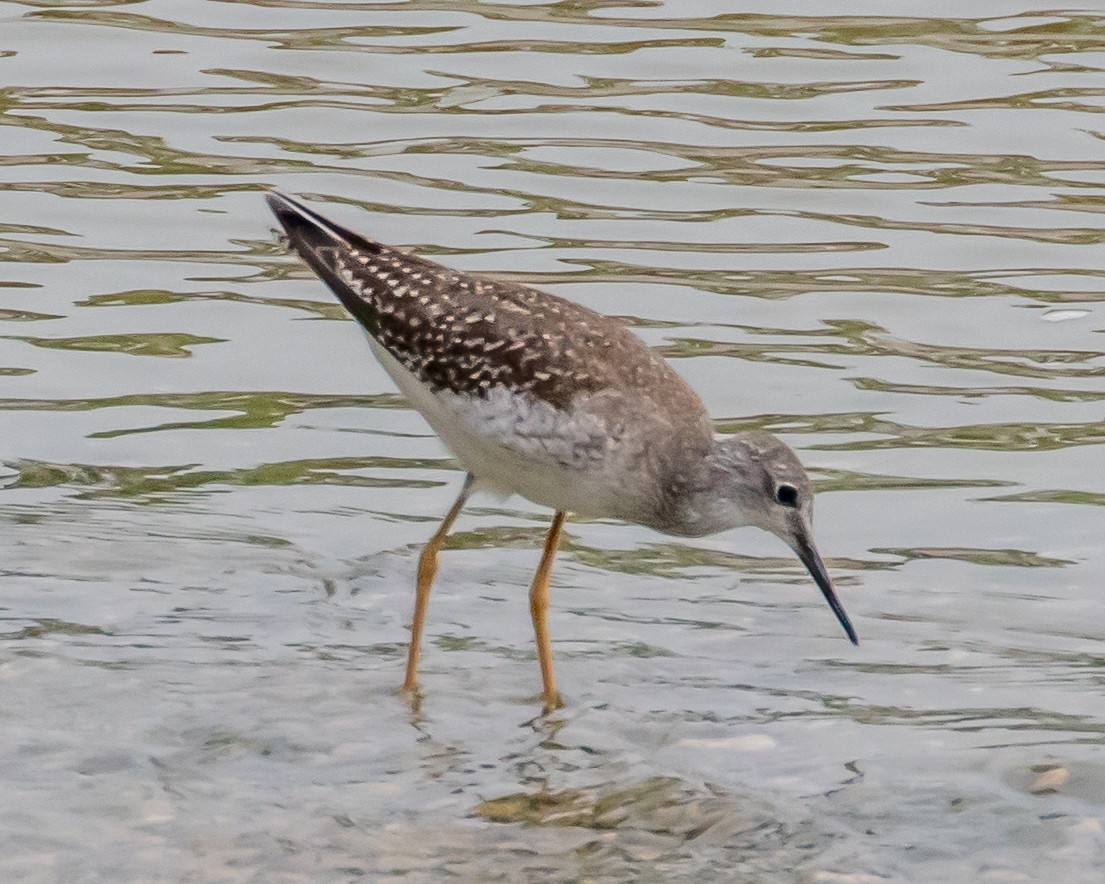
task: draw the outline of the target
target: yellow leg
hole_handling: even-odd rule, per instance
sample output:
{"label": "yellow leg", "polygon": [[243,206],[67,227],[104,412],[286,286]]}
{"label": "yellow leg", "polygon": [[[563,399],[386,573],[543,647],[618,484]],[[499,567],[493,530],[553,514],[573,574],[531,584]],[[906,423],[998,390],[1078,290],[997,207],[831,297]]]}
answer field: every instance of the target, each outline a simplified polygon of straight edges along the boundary
{"label": "yellow leg", "polygon": [[420,653],[420,646],[431,589],[438,565],[438,555],[451,528],[464,506],[472,491],[473,477],[468,475],[458,497],[437,531],[425,546],[419,558],[417,577],[415,609],[412,624],[405,679],[403,686],[404,691],[413,691],[417,684],[417,670]]}
{"label": "yellow leg", "polygon": [[564,511],[557,511],[544,544],[543,554],[530,591],[530,606],[543,684],[543,696],[546,712],[552,711],[559,703],[553,666],[552,652],[547,623],[548,597],[548,588],[552,565],[559,543],[566,514]]}

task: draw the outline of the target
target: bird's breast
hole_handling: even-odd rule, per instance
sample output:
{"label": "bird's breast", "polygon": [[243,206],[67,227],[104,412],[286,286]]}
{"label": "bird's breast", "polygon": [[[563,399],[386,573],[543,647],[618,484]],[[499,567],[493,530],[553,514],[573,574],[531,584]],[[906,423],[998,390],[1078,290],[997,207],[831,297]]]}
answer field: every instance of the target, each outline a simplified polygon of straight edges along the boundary
{"label": "bird's breast", "polygon": [[[560,408],[526,391],[496,385],[479,396],[429,388],[369,335],[372,350],[412,406],[423,415],[457,459],[484,487],[517,494],[539,504],[589,517],[622,516],[630,510],[639,514],[651,506],[644,486],[649,447],[646,439],[628,439],[622,422],[581,400]],[[633,476],[641,478],[642,494],[631,486]]]}

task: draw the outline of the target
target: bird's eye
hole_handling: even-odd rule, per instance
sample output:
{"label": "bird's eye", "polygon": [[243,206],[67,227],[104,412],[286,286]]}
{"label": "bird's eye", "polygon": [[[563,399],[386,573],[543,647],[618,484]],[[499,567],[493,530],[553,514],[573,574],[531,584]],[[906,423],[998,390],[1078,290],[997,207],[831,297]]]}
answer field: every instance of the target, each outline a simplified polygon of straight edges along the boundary
{"label": "bird's eye", "polygon": [[798,492],[795,486],[787,484],[780,484],[776,490],[776,498],[778,503],[784,506],[791,508],[797,507],[798,499]]}

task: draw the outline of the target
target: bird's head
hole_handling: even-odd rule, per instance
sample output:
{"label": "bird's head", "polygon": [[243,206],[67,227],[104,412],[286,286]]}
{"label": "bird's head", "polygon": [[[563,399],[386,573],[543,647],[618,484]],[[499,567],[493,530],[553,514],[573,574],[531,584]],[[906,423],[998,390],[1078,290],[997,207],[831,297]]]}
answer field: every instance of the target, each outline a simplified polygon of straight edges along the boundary
{"label": "bird's head", "polygon": [[711,464],[711,497],[716,508],[715,517],[732,525],[753,525],[774,534],[792,549],[808,570],[852,643],[858,644],[856,633],[835,592],[825,565],[814,544],[812,530],[813,493],[808,475],[792,449],[770,433],[759,431],[745,431],[718,441]]}

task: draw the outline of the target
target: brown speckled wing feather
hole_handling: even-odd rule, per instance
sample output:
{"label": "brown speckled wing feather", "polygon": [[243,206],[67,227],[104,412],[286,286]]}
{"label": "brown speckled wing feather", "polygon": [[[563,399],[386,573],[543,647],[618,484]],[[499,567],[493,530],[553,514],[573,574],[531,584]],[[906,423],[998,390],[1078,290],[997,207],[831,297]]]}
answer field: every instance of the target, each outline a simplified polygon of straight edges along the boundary
{"label": "brown speckled wing feather", "polygon": [[287,198],[273,193],[268,200],[287,233],[290,244],[334,292],[350,312],[387,351],[431,389],[481,397],[500,384],[529,393],[562,409],[576,397],[614,387],[641,391],[660,402],[672,397],[697,397],[680,377],[620,323],[572,302],[524,286],[466,274],[376,242],[340,226]]}

